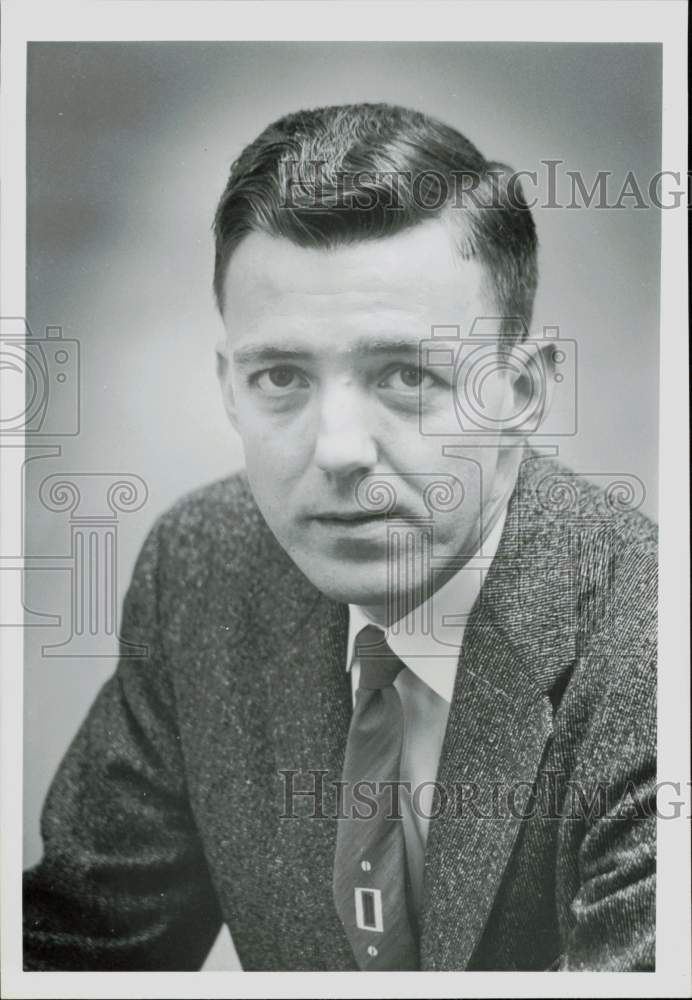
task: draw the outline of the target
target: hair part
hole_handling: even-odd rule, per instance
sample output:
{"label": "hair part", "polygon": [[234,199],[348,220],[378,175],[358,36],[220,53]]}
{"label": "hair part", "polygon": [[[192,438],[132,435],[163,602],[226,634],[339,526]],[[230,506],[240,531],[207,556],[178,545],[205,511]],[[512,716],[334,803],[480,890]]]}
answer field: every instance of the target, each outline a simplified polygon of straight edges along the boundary
{"label": "hair part", "polygon": [[457,130],[426,114],[399,106],[367,103],[323,107],[289,114],[268,126],[233,163],[214,218],[215,254],[214,291],[218,308],[223,314],[225,278],[231,257],[242,239],[254,231],[285,238],[300,246],[330,249],[341,245],[390,236],[437,217],[451,220],[458,251],[464,259],[479,258],[485,268],[505,337],[514,339],[530,327],[537,280],[537,238],[534,222],[516,178],[506,165],[489,161]]}

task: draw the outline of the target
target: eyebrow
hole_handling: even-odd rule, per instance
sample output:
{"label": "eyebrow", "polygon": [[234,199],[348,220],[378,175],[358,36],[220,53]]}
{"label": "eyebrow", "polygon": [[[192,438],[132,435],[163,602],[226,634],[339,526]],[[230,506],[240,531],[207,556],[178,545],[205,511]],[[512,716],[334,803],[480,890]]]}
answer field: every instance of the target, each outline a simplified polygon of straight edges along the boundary
{"label": "eyebrow", "polygon": [[[288,344],[279,345],[265,344],[250,345],[240,348],[233,352],[234,363],[239,367],[248,367],[255,364],[279,361],[294,361],[307,360],[315,356],[315,352],[298,343]],[[429,338],[385,338],[363,337],[354,342],[344,353],[372,356],[402,353],[418,355],[422,341]]]}

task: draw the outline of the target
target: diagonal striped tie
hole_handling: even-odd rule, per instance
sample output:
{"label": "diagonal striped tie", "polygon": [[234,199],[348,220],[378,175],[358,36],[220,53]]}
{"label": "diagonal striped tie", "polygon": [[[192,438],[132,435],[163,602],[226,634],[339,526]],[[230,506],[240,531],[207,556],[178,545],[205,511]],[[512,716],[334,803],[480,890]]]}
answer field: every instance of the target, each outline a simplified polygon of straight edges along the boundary
{"label": "diagonal striped tie", "polygon": [[[417,943],[409,910],[408,881],[403,824],[390,783],[398,782],[403,734],[403,716],[400,698],[392,683],[404,665],[389,648],[380,629],[370,624],[360,632],[356,641],[356,651],[361,663],[360,681],[348,736],[343,774],[345,817],[338,820],[333,886],[335,905],[361,970],[410,970],[419,968]],[[363,796],[354,798],[359,782],[367,782]]]}

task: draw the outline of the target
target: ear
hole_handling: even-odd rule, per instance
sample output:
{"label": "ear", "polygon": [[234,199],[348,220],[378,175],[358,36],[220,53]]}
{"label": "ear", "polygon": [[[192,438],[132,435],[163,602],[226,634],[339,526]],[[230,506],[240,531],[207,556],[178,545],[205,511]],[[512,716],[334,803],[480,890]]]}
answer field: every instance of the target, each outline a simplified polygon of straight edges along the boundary
{"label": "ear", "polygon": [[216,343],[216,370],[221,388],[224,406],[232,426],[237,430],[237,413],[232,381],[231,365],[227,343],[225,339]]}
{"label": "ear", "polygon": [[513,346],[509,355],[507,368],[510,385],[510,410],[516,421],[515,427],[519,433],[528,434],[534,433],[542,428],[553,403],[555,383],[554,343],[548,340],[528,339]]}

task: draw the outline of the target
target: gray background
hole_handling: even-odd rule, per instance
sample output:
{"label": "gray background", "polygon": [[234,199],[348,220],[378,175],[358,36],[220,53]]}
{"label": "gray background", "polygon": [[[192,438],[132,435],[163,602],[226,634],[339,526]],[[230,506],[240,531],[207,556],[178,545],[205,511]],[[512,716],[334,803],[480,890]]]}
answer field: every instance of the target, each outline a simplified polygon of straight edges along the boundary
{"label": "gray background", "polygon": [[[222,328],[213,308],[211,219],[232,158],[272,119],[300,107],[364,100],[403,103],[434,114],[462,130],[487,156],[526,170],[540,169],[540,160],[559,157],[591,183],[598,170],[610,170],[619,179],[632,169],[644,185],[660,166],[661,59],[659,45],[416,43],[32,43],[29,48],[28,101],[28,319],[35,336],[52,324],[81,343],[81,430],[77,437],[59,439],[62,456],[26,465],[26,553],[62,556],[70,549],[67,515],[47,512],[36,499],[41,479],[56,472],[135,473],[147,482],[150,499],[140,511],[119,516],[118,597],[121,602],[138,549],[154,518],[183,493],[242,465],[241,445],[227,424],[215,380],[213,346]],[[628,472],[646,484],[645,512],[656,515],[659,265],[659,212],[591,209],[536,210],[542,275],[534,318],[536,326],[555,325],[578,344],[580,385],[578,435],[560,441],[560,456],[581,473]],[[26,865],[40,857],[39,812],[50,777],[98,688],[115,667],[115,659],[45,659],[40,646],[64,637],[61,628],[26,629],[24,805]],[[69,574],[62,570],[28,572],[25,601],[31,609],[69,617]],[[226,934],[213,950],[208,967],[233,967],[235,960]]]}

